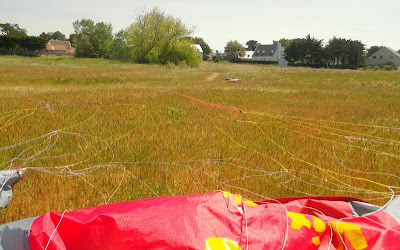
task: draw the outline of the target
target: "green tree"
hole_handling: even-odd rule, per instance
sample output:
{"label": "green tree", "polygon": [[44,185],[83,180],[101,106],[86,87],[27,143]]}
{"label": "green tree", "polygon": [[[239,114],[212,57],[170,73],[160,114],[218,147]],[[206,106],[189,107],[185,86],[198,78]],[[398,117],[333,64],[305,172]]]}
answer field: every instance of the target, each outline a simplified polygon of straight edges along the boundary
{"label": "green tree", "polygon": [[298,63],[303,64],[305,58],[307,54],[306,46],[306,42],[305,39],[299,38],[295,38],[297,39],[291,39],[287,44],[285,48],[285,58],[289,63],[294,64]]}
{"label": "green tree", "polygon": [[74,43],[76,40],[76,34],[74,33],[69,35],[69,40],[68,38],[69,42],[70,40],[71,46],[75,48],[76,47]]}
{"label": "green tree", "polygon": [[365,45],[359,41],[355,41],[350,39],[337,38],[335,37],[329,41],[325,49],[325,55],[326,61],[328,66],[331,66],[347,68],[356,68],[365,64],[365,58],[364,53],[365,49]]}
{"label": "green tree", "polygon": [[[192,46],[186,46],[191,43],[184,37],[188,37],[193,32],[185,26],[181,20],[168,15],[167,15],[159,9],[155,7],[150,11],[142,13],[136,16],[136,21],[129,26],[125,32],[125,36],[128,45],[132,50],[134,61],[141,63],[153,63],[164,64],[168,63],[181,64],[183,60],[185,64],[195,66],[200,63],[195,50]],[[179,54],[179,56],[173,56],[172,50]],[[195,62],[191,62],[194,58],[198,58]],[[182,55],[186,56],[183,59]]]}
{"label": "green tree", "polygon": [[62,33],[59,31],[57,31],[53,33],[51,37],[52,39],[57,40],[64,40],[62,41],[66,40],[66,36]]}
{"label": "green tree", "polygon": [[291,39],[281,38],[281,39],[277,41],[280,43],[281,43],[282,47],[285,48],[288,46],[291,41]]}
{"label": "green tree", "polygon": [[245,49],[243,45],[242,45],[237,41],[236,40],[234,41],[230,40],[232,41],[228,41],[224,49],[226,56],[228,60],[233,61],[237,60],[240,55],[241,57],[245,55]]}
{"label": "green tree", "polygon": [[52,38],[52,34],[51,32],[45,33],[47,32],[43,32],[38,36],[40,37],[47,41],[51,40],[52,39],[51,36]]}
{"label": "green tree", "polygon": [[16,36],[27,36],[27,30],[25,29],[20,28],[18,24],[4,23],[0,23],[0,33],[1,35]]}
{"label": "green tree", "polygon": [[304,61],[306,64],[317,65],[321,65],[323,61],[324,56],[323,58],[324,53],[322,44],[323,40],[320,40],[316,39],[309,34],[305,38],[304,42],[305,50],[305,57]]}
{"label": "green tree", "polygon": [[55,40],[64,40],[62,41],[66,40],[66,36],[62,33],[60,31],[55,31],[57,32],[43,32],[38,36],[41,37],[47,41],[52,40],[52,39]]}
{"label": "green tree", "polygon": [[346,59],[347,57],[345,53],[346,41],[345,39],[333,37],[334,38],[330,39],[326,47],[325,48],[325,57],[328,66],[335,66],[341,64],[346,64]]}
{"label": "green tree", "polygon": [[253,51],[255,51],[256,48],[259,43],[257,42],[259,41],[254,40],[250,40],[246,42],[246,43],[248,50]]}
{"label": "green tree", "polygon": [[35,51],[44,49],[47,41],[40,37],[28,36],[0,36],[0,49],[10,50],[29,51]]}
{"label": "green tree", "polygon": [[114,39],[113,45],[110,53],[110,57],[113,59],[128,61],[132,60],[133,57],[132,50],[129,46],[126,39],[126,34],[124,30],[122,30],[115,34]]}
{"label": "green tree", "polygon": [[367,51],[367,57],[371,56],[373,54],[382,48],[384,47],[382,46],[371,46]]}
{"label": "green tree", "polygon": [[110,58],[110,55],[113,44],[113,39],[112,28],[111,24],[107,24],[103,22],[96,23],[89,19],[82,19],[80,20],[76,20],[73,24],[74,30],[73,43],[76,49],[75,56],[79,57],[100,58]]}

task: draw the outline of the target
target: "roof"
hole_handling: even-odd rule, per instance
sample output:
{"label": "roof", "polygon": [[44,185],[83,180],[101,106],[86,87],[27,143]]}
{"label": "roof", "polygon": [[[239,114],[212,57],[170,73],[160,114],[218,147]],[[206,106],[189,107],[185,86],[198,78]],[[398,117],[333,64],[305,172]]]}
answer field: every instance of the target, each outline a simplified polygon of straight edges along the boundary
{"label": "roof", "polygon": [[271,56],[277,51],[278,45],[276,44],[263,45],[259,44],[256,48],[254,52],[253,56]]}
{"label": "roof", "polygon": [[400,54],[396,51],[388,47],[384,47],[386,48],[394,54],[399,57],[400,57]]}
{"label": "roof", "polygon": [[49,40],[47,45],[50,46],[54,46],[55,48],[55,50],[63,50],[72,49],[71,43],[69,41],[53,40]]}
{"label": "roof", "polygon": [[196,50],[198,52],[203,52],[203,51],[200,45],[198,44],[194,44],[192,45]]}
{"label": "roof", "polygon": [[393,53],[394,55],[400,58],[400,54],[396,51],[388,47],[385,47],[385,46],[381,48],[377,51],[369,56],[368,58],[373,56],[377,53],[381,51],[382,49],[386,49]]}

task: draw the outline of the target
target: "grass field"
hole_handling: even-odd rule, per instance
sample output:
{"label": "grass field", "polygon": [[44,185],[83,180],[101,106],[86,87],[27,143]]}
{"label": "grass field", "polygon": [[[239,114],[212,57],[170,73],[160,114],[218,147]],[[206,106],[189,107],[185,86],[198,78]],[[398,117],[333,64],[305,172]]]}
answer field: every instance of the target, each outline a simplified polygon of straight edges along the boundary
{"label": "grass field", "polygon": [[[93,59],[0,57],[0,157],[1,169],[20,166],[28,168],[24,179],[14,187],[14,198],[7,209],[0,211],[0,223],[38,215],[53,210],[63,211],[114,202],[164,195],[173,195],[228,190],[254,200],[279,197],[310,195],[327,195],[350,196],[369,200],[377,204],[384,204],[391,195],[388,186],[399,187],[400,139],[400,125],[400,72],[334,70],[299,68],[280,68],[274,66],[202,63],[200,68],[174,68],[152,65],[136,65]],[[221,83],[226,76],[242,78],[242,83]],[[11,147],[5,147],[42,136],[44,137]],[[236,107],[240,112],[225,109],[220,106]]]}

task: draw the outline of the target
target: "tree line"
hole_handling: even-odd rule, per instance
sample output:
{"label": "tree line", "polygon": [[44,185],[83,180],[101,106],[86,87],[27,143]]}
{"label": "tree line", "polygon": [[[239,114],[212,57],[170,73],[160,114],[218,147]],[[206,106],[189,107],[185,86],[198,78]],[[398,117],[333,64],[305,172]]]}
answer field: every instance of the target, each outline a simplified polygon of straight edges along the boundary
{"label": "tree line", "polygon": [[323,39],[317,39],[308,34],[305,38],[285,39],[280,39],[279,41],[284,48],[285,59],[292,65],[300,65],[320,67],[347,68],[357,68],[361,66],[365,66],[366,50],[365,45],[360,41],[350,39],[338,38],[334,37],[329,40],[327,44],[323,45]]}
{"label": "tree line", "polygon": [[[111,24],[103,22],[95,22],[89,19],[81,19],[73,22],[74,33],[70,35],[68,39],[76,50],[75,57],[100,58],[121,60],[139,63],[172,64],[182,66],[186,65],[196,67],[201,63],[193,44],[195,43],[200,44],[203,50],[204,59],[207,59],[211,50],[209,46],[202,38],[196,37],[191,37],[193,31],[184,24],[180,19],[166,14],[156,7],[149,11],[144,11],[136,16],[135,21],[126,28],[114,34]],[[30,37],[26,35],[26,30],[21,28],[16,24],[7,24],[0,24],[0,49],[11,50],[39,50],[44,49],[46,44],[50,39],[63,40],[67,40],[64,34],[58,31],[54,32],[43,32],[37,37]]]}
{"label": "tree line", "polygon": [[28,36],[26,29],[20,28],[18,24],[4,23],[0,23],[0,49],[7,50],[13,50],[32,51],[44,49],[46,44],[46,40],[40,37]]}
{"label": "tree line", "polygon": [[[133,23],[114,34],[111,24],[103,22],[95,22],[89,19],[81,19],[73,22],[74,33],[70,35],[68,39],[60,31],[52,32],[42,32],[38,37],[28,36],[26,30],[21,28],[16,24],[5,23],[0,25],[0,49],[7,50],[42,50],[50,39],[58,40],[69,40],[76,50],[75,57],[81,57],[113,59],[141,63],[170,64],[181,65],[198,66],[200,61],[192,44],[200,44],[203,51],[203,59],[207,60],[211,51],[209,46],[201,37],[192,37],[192,31],[179,19],[166,14],[156,7],[149,11],[143,11],[137,15]],[[334,37],[324,44],[323,40],[317,39],[308,34],[305,38],[282,39],[273,42],[280,42],[285,50],[285,59],[292,65],[298,65],[316,67],[355,68],[365,66],[365,58],[380,49],[380,46],[372,46],[368,51],[361,41]],[[228,60],[233,62],[245,55],[245,50],[254,50],[259,43],[255,40],[250,40],[246,43],[247,49],[236,40],[228,42],[224,49],[225,57],[219,52],[212,60],[217,61],[221,59]]]}
{"label": "tree line", "polygon": [[[355,69],[361,67],[365,67],[365,59],[383,47],[384,46],[371,46],[368,50],[361,41],[334,37],[325,44],[323,43],[323,39],[316,39],[309,34],[302,38],[297,38],[289,39],[283,38],[277,41],[274,41],[274,43],[280,42],[284,49],[284,56],[290,65],[297,66],[325,67],[330,68],[342,68]],[[248,50],[254,51],[259,43],[255,40],[249,40],[246,44]]]}
{"label": "tree line", "polygon": [[101,22],[95,22],[89,19],[83,19],[73,22],[74,32],[71,36],[72,45],[76,48],[76,57],[102,58],[129,61],[139,63],[187,65],[194,67],[198,66],[200,62],[196,51],[192,44],[199,43],[203,50],[205,57],[209,54],[210,48],[206,42],[201,38],[191,37],[192,31],[179,19],[166,14],[156,7],[149,11],[138,14],[134,22],[125,29],[121,30],[113,36],[111,24]]}

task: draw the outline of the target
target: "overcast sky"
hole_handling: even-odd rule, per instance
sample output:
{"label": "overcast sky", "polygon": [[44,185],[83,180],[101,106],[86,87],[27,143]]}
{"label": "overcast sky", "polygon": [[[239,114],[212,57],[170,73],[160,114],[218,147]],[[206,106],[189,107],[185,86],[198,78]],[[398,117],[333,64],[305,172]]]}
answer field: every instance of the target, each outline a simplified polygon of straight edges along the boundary
{"label": "overcast sky", "polygon": [[28,35],[38,35],[42,32],[53,32],[58,30],[69,36],[73,31],[72,22],[78,19],[87,18],[95,21],[111,23],[115,32],[128,26],[134,21],[135,13],[144,8],[150,9],[156,5],[168,14],[181,19],[187,26],[195,28],[194,35],[202,37],[210,46],[214,50],[222,50],[228,40],[237,40],[244,45],[247,41],[252,39],[264,44],[270,43],[281,38],[293,38],[304,37],[309,33],[316,38],[322,39],[326,42],[333,36],[361,41],[369,47],[373,45],[385,45],[396,50],[400,50],[400,0],[301,0],[255,0],[249,1],[229,0],[203,0],[199,1],[189,0],[115,0],[111,1],[101,0],[75,0],[61,1],[39,0],[0,0],[0,23],[15,23],[28,30]]}

